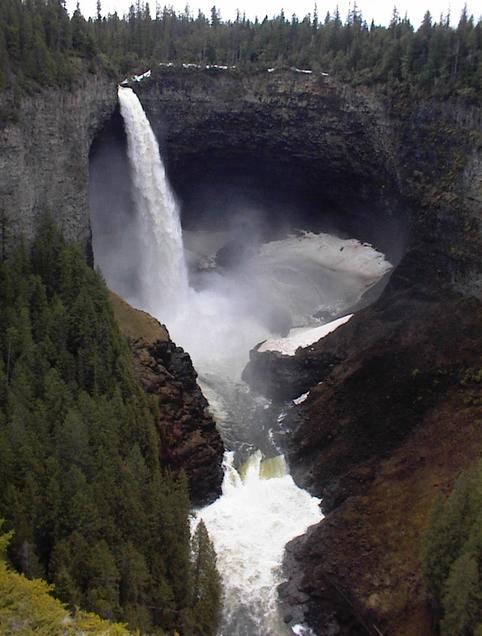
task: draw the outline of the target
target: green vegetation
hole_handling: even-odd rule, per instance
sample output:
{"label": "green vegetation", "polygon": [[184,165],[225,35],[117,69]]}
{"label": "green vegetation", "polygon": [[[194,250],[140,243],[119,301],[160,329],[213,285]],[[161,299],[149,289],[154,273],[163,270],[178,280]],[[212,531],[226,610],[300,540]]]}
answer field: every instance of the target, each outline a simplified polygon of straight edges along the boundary
{"label": "green vegetation", "polygon": [[442,636],[468,636],[482,633],[482,459],[475,466],[460,475],[455,484],[453,491],[447,499],[439,498],[433,508],[425,538],[423,557],[423,571],[430,588],[442,610],[441,629]]}
{"label": "green vegetation", "polygon": [[192,614],[192,631],[201,636],[208,636],[213,633],[213,626],[217,625],[219,609],[221,601],[221,582],[216,567],[216,555],[203,521],[200,521],[194,534],[193,541],[193,596],[191,600]]}
{"label": "green vegetation", "polygon": [[282,11],[276,17],[251,20],[239,13],[235,21],[223,21],[215,5],[209,18],[200,12],[194,17],[188,9],[178,14],[170,7],[158,8],[153,16],[148,3],[138,1],[122,19],[115,13],[103,17],[100,1],[96,18],[85,20],[78,8],[69,19],[61,0],[2,0],[0,7],[0,87],[12,81],[14,76],[21,85],[67,83],[74,79],[83,59],[93,71],[99,65],[122,74],[154,67],[160,62],[230,65],[243,70],[287,65],[332,73],[340,79],[360,84],[386,83],[418,91],[448,94],[455,92],[471,98],[480,97],[482,90],[482,24],[464,11],[453,27],[450,15],[435,19],[427,12],[420,27],[416,31],[407,18],[401,18],[395,8],[388,28],[367,23],[355,4],[344,21],[337,10],[321,18],[315,13],[299,19],[294,15],[288,20]]}
{"label": "green vegetation", "polygon": [[70,19],[62,1],[56,0],[3,0],[0,4],[0,88],[9,84],[22,88],[36,85],[69,84],[79,71],[79,60],[75,60],[73,56],[82,57],[91,57],[94,53],[94,45],[86,23],[78,11]]}
{"label": "green vegetation", "polygon": [[[205,582],[197,577],[199,557],[216,583],[215,557],[207,535],[195,541],[193,558],[190,541],[189,504],[185,477],[166,474],[159,462],[159,441],[155,426],[155,409],[134,379],[130,352],[119,332],[103,281],[85,262],[79,248],[65,243],[50,220],[45,219],[29,255],[21,246],[12,256],[0,263],[0,516],[14,533],[8,553],[13,566],[29,578],[42,578],[55,585],[55,594],[72,610],[77,606],[106,618],[119,620],[148,633],[178,630],[184,634],[213,633],[219,605],[218,591],[206,601]],[[209,630],[198,631],[199,602],[206,602]]]}
{"label": "green vegetation", "polygon": [[13,533],[0,535],[0,633],[6,636],[37,634],[39,636],[71,636],[80,635],[129,636],[130,632],[122,625],[108,622],[91,613],[77,611],[73,616],[62,603],[51,596],[52,587],[40,579],[30,580],[24,576],[13,571],[9,568],[5,560],[5,551]]}

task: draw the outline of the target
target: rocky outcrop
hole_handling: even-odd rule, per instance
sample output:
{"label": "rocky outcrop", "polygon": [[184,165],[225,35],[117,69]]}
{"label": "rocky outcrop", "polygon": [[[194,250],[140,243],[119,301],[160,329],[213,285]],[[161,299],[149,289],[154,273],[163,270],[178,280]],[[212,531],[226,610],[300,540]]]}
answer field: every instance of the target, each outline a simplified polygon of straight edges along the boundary
{"label": "rocky outcrop", "polygon": [[250,359],[242,374],[243,379],[254,391],[262,394],[269,398],[278,402],[293,400],[309,390],[324,378],[334,367],[339,360],[332,352],[321,353],[312,351],[308,348],[299,350],[293,355],[285,355],[277,351],[260,351],[256,348],[250,351]]}
{"label": "rocky outcrop", "polygon": [[431,599],[421,573],[421,547],[428,516],[436,495],[449,492],[457,475],[479,457],[482,450],[482,433],[480,425],[480,382],[475,375],[481,360],[482,305],[475,300],[453,298],[427,312],[422,303],[417,316],[408,316],[405,326],[400,321],[391,337],[372,343],[364,353],[349,357],[319,386],[313,389],[305,403],[297,409],[299,419],[294,438],[291,459],[297,479],[322,496],[326,518],[303,537],[289,544],[284,565],[290,580],[280,590],[288,618],[294,615],[313,626],[317,634],[429,635],[436,633],[431,612]]}
{"label": "rocky outcrop", "polygon": [[66,237],[70,240],[80,241],[85,248],[90,249],[90,227],[87,197],[90,146],[95,134],[111,114],[117,101],[115,80],[101,74],[89,74],[85,73],[72,89],[48,88],[19,97],[8,91],[0,92],[0,213],[6,220],[5,226],[7,238],[14,239],[22,234],[29,241],[35,232],[37,216],[48,212],[53,216]]}
{"label": "rocky outcrop", "polygon": [[112,292],[111,299],[116,319],[123,333],[127,338],[133,353],[135,375],[146,392],[153,397],[157,411],[157,425],[160,438],[161,458],[163,464],[175,471],[184,470],[187,476],[192,505],[206,504],[220,495],[223,476],[222,463],[224,446],[211,415],[208,410],[208,405],[196,381],[197,375],[188,354],[172,342],[165,327],[146,313],[133,308]]}

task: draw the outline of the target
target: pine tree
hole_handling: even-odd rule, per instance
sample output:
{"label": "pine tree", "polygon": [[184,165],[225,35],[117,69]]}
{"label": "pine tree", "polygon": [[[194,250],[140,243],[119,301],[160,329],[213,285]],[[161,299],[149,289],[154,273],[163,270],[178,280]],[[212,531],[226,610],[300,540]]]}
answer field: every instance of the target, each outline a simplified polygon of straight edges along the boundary
{"label": "pine tree", "polygon": [[192,614],[196,628],[196,633],[203,636],[208,636],[216,632],[219,620],[221,597],[221,581],[216,565],[216,554],[203,520],[198,523],[193,539],[193,585]]}

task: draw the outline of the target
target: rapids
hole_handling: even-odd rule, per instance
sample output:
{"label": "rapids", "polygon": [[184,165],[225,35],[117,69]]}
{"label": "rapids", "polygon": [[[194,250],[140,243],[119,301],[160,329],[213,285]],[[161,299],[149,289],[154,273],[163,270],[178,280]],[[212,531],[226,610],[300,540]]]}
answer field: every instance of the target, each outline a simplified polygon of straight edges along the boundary
{"label": "rapids", "polygon": [[288,629],[280,620],[278,615],[276,586],[283,581],[281,563],[285,544],[294,537],[304,532],[308,526],[319,521],[321,517],[318,500],[296,486],[288,473],[282,456],[263,460],[260,451],[256,451],[237,471],[234,466],[232,452],[226,454],[222,497],[199,512],[216,547],[218,558],[218,565],[223,581],[225,598],[220,633],[226,636],[242,636],[260,634],[271,636],[289,633]]}

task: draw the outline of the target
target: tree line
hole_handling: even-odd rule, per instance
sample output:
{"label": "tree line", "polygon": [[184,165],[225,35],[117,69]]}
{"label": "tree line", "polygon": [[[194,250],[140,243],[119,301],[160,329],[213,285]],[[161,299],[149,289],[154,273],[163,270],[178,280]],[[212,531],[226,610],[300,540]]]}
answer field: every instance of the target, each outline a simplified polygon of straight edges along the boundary
{"label": "tree line", "polygon": [[104,282],[86,263],[78,246],[66,244],[52,222],[46,218],[29,253],[21,246],[7,258],[3,253],[0,265],[0,518],[5,519],[5,530],[13,532],[8,553],[10,564],[29,578],[42,578],[55,585],[55,595],[72,610],[79,607],[109,619],[120,620],[147,633],[213,634],[217,622],[220,589],[214,552],[205,528],[201,524],[191,542],[189,515],[190,505],[185,476],[169,474],[160,463],[160,442],[156,427],[156,405],[141,389],[133,375],[131,354],[117,327]]}
{"label": "tree line", "polygon": [[415,29],[407,17],[401,17],[395,8],[389,26],[368,24],[355,3],[343,19],[338,10],[319,17],[316,9],[301,19],[295,15],[288,17],[281,11],[276,17],[250,20],[239,11],[235,20],[223,20],[218,9],[213,5],[209,17],[200,12],[194,16],[188,8],[183,12],[157,5],[153,12],[149,4],[138,0],[123,17],[115,13],[103,16],[100,0],[97,5],[97,16],[85,20],[78,6],[69,19],[63,0],[2,0],[0,11],[0,86],[16,81],[28,85],[33,81],[40,84],[61,84],[74,81],[83,63],[88,62],[93,72],[100,64],[119,77],[164,62],[235,66],[239,71],[287,65],[335,74],[339,79],[359,84],[385,83],[404,86],[417,91],[445,94],[457,92],[472,98],[479,97],[482,91],[482,20],[473,18],[465,8],[460,16],[432,16],[427,11],[419,28]]}

